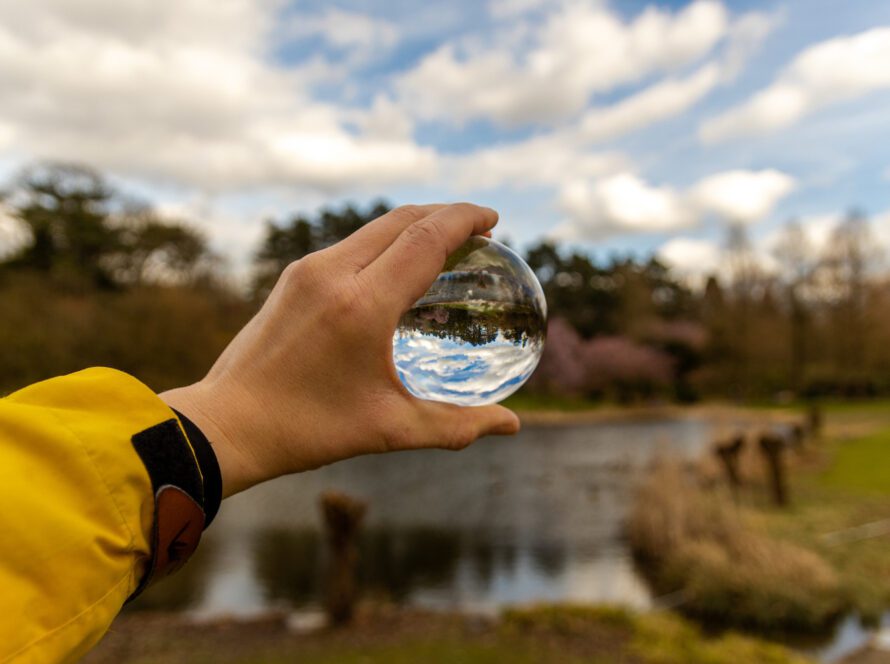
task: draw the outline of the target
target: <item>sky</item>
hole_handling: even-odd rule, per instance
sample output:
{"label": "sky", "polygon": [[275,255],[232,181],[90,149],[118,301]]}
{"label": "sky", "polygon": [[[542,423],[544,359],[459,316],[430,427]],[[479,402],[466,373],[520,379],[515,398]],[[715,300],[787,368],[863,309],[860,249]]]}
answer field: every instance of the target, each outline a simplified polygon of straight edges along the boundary
{"label": "sky", "polygon": [[[83,162],[109,175],[116,187],[202,229],[237,274],[245,274],[267,219],[382,198],[393,204],[465,200],[496,207],[502,214],[497,236],[523,247],[549,237],[604,258],[613,254],[657,255],[681,273],[696,274],[719,267],[727,223],[744,224],[764,258],[787,219],[798,218],[815,244],[826,242],[833,224],[853,205],[871,217],[879,240],[890,250],[890,4],[884,0],[834,0],[646,2],[642,0],[453,0],[447,3],[413,2],[242,0],[0,0],[0,179],[7,180],[27,164],[46,159]],[[10,218],[0,215],[0,246],[20,236]]]}

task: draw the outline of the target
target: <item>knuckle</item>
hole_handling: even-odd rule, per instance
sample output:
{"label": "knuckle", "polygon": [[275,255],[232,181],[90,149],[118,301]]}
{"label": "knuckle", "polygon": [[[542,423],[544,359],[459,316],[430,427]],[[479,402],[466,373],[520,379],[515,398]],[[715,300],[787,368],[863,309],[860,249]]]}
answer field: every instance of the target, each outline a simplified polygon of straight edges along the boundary
{"label": "knuckle", "polygon": [[407,229],[404,234],[406,242],[413,247],[426,249],[444,245],[444,235],[440,223],[434,219],[427,218],[414,224]]}
{"label": "knuckle", "polygon": [[384,451],[397,451],[409,449],[414,441],[414,438],[408,428],[396,426],[397,427],[388,428],[381,433]]}
{"label": "knuckle", "polygon": [[469,422],[464,421],[458,424],[453,428],[449,445],[450,448],[458,450],[465,448],[475,441],[477,437],[475,427]]}
{"label": "knuckle", "polygon": [[409,204],[397,207],[392,210],[392,214],[396,217],[413,222],[418,221],[425,216],[423,208],[416,205]]}
{"label": "knuckle", "polygon": [[288,284],[303,282],[312,277],[318,272],[318,259],[314,254],[310,254],[287,265],[282,273],[282,279]]}
{"label": "knuckle", "polygon": [[459,202],[452,204],[452,208],[462,216],[466,216],[473,215],[478,213],[480,209],[477,205],[467,202]]}
{"label": "knuckle", "polygon": [[327,311],[327,317],[340,328],[347,328],[353,324],[358,324],[361,329],[367,332],[367,324],[366,317],[368,298],[364,297],[361,289],[352,279],[344,279],[331,288],[327,295],[328,302]]}
{"label": "knuckle", "polygon": [[291,289],[297,284],[303,281],[305,269],[301,259],[288,264],[282,272],[279,278],[279,283],[286,289]]}

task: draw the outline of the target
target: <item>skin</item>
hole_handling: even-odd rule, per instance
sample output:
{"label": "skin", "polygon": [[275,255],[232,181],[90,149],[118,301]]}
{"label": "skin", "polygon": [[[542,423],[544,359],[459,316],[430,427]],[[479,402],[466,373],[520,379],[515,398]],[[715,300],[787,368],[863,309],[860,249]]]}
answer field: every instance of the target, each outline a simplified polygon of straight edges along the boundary
{"label": "skin", "polygon": [[425,448],[462,449],[483,435],[507,435],[517,433],[520,421],[513,412],[501,406],[463,407],[417,399],[405,390],[397,376],[392,357],[392,337],[400,316],[431,286],[449,255],[474,233],[488,235],[499,217],[493,209],[465,203],[400,207],[370,223],[336,245],[289,264],[258,314],[241,330],[201,381],[160,394],[162,399],[194,421],[213,444],[221,469],[225,497],[277,476],[304,471],[363,454]]}

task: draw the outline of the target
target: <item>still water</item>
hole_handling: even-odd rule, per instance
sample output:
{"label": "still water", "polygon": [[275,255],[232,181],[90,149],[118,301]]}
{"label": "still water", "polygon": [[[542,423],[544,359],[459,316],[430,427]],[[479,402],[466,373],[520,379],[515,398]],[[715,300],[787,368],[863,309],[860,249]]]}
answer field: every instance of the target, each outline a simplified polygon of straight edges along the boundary
{"label": "still water", "polygon": [[712,439],[714,426],[705,419],[679,418],[569,426],[526,427],[516,438],[487,438],[459,453],[430,450],[358,458],[299,475],[278,479],[227,500],[193,560],[181,573],[147,593],[140,602],[143,607],[184,609],[202,616],[247,615],[275,608],[298,608],[317,605],[324,568],[324,540],[320,537],[317,498],[323,490],[336,489],[367,500],[369,505],[361,554],[363,594],[420,606],[492,612],[505,605],[542,601],[575,601],[618,604],[645,610],[653,604],[651,592],[635,569],[622,535],[622,525],[640,474],[655,457],[693,458]]}

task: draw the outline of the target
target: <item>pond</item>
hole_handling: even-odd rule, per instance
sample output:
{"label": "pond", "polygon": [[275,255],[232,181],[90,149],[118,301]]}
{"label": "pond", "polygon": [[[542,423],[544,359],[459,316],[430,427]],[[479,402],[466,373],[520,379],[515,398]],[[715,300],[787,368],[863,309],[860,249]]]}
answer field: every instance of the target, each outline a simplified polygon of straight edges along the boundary
{"label": "pond", "polygon": [[148,592],[138,605],[154,608],[180,608],[202,616],[247,615],[275,608],[301,608],[318,604],[324,572],[324,542],[320,535],[319,493],[329,489],[340,490],[369,502],[361,548],[361,576],[364,595],[420,606],[473,611],[495,611],[504,606],[539,601],[571,601],[618,604],[645,610],[653,604],[652,593],[634,566],[621,530],[640,474],[655,457],[695,458],[713,437],[715,426],[706,419],[689,417],[556,426],[528,426],[515,438],[486,438],[460,453],[430,450],[357,458],[314,471],[272,481],[227,500],[194,559],[180,574]]}

